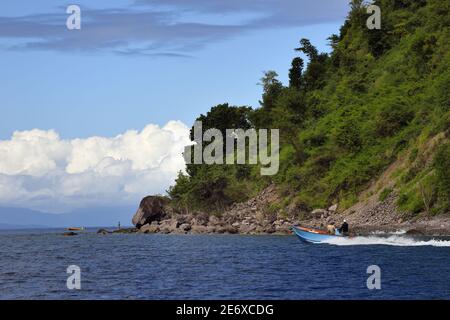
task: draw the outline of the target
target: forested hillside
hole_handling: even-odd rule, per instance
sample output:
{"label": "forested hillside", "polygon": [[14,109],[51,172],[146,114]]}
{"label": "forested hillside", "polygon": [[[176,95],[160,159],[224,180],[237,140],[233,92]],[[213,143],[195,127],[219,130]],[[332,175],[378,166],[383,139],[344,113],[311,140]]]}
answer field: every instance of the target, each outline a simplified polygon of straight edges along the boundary
{"label": "forested hillside", "polygon": [[374,2],[382,9],[382,26],[380,30],[370,30],[365,26],[368,15],[362,1],[353,1],[350,12],[339,33],[328,38],[332,53],[320,53],[308,39],[293,39],[293,47],[298,53],[289,72],[289,83],[283,84],[277,78],[277,72],[267,71],[261,81],[263,92],[259,108],[239,107],[224,104],[213,107],[207,114],[199,117],[203,122],[203,129],[217,128],[223,131],[228,128],[280,128],[280,172],[273,176],[261,176],[257,165],[187,165],[187,174],[180,173],[176,183],[168,192],[174,203],[180,207],[211,212],[220,212],[232,203],[243,201],[255,195],[270,184],[275,184],[283,200],[268,210],[279,210],[294,205],[299,213],[338,202],[341,209],[345,209],[362,200],[361,194],[389,168],[393,170],[387,179],[370,192],[377,193],[380,200],[394,193],[400,210],[414,214],[425,213],[431,215],[448,213],[450,208],[450,23],[450,0],[381,0]]}

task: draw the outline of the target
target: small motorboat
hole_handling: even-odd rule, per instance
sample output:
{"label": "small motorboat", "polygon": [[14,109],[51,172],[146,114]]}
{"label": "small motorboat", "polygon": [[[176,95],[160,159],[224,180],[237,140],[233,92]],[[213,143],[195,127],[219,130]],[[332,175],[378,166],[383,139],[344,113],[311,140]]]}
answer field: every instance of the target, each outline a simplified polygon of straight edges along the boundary
{"label": "small motorboat", "polygon": [[86,229],[83,227],[69,227],[71,228],[66,228],[67,231],[82,231]]}
{"label": "small motorboat", "polygon": [[335,233],[336,234],[331,234],[324,230],[309,228],[298,226],[293,226],[292,229],[295,234],[303,241],[309,243],[321,243],[336,237],[344,237],[336,228]]}

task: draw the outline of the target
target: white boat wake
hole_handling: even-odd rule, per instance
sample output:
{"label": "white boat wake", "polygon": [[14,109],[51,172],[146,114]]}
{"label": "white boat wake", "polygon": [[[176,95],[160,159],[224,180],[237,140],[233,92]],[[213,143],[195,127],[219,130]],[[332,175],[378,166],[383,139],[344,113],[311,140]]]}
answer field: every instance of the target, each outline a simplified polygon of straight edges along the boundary
{"label": "white boat wake", "polygon": [[374,231],[369,234],[373,235],[401,235],[406,234],[407,231],[405,230],[397,230],[392,232],[378,231]]}
{"label": "white boat wake", "polygon": [[360,236],[347,238],[337,237],[332,238],[323,242],[333,245],[343,246],[366,245],[379,245],[402,246],[423,246],[446,247],[450,247],[450,240],[433,239],[427,240],[416,239],[409,237],[397,235],[392,235],[387,237],[375,236]]}

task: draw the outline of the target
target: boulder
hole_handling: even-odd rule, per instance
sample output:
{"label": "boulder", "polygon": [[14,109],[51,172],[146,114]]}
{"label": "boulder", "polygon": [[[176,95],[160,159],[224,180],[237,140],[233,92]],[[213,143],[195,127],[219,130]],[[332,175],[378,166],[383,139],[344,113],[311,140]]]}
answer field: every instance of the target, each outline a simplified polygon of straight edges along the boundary
{"label": "boulder", "polygon": [[263,222],[267,222],[265,221],[266,219],[266,218],[264,214],[262,212],[258,211],[257,213],[256,211],[255,218],[257,221],[262,223]]}
{"label": "boulder", "polygon": [[77,233],[73,232],[65,232],[64,234],[63,232],[63,236],[74,236],[79,235]]}
{"label": "boulder", "polygon": [[138,229],[136,228],[121,228],[123,229],[114,230],[113,233],[125,234],[129,234],[138,232]]}
{"label": "boulder", "polygon": [[190,231],[191,229],[191,225],[187,223],[184,223],[180,225],[179,228],[181,231],[186,232]]}
{"label": "boulder", "polygon": [[254,225],[246,224],[242,224],[239,229],[239,232],[242,234],[250,234],[256,230],[256,226]]}
{"label": "boulder", "polygon": [[147,234],[152,233],[157,233],[159,230],[159,226],[157,224],[151,223],[153,224],[147,224],[141,227],[139,230],[140,233],[143,233]]}
{"label": "boulder", "polygon": [[191,229],[191,233],[196,234],[200,234],[209,232],[208,231],[208,227],[207,227],[203,225],[192,225]]}
{"label": "boulder", "polygon": [[161,221],[159,226],[161,234],[162,233],[171,233],[176,232],[179,226],[179,222],[177,220],[173,219],[167,219],[162,221]]}
{"label": "boulder", "polygon": [[148,196],[142,200],[139,207],[132,220],[133,225],[134,225],[139,229],[146,224],[150,224],[154,221],[159,221],[163,219],[167,215],[167,211],[168,199],[164,197],[160,196]]}
{"label": "boulder", "polygon": [[206,233],[214,233],[216,232],[216,228],[217,227],[213,226],[208,225],[207,227],[206,225]]}
{"label": "boulder", "polygon": [[197,212],[193,218],[192,220],[191,218],[191,225],[201,225],[206,226],[209,222],[209,218],[210,218],[209,214],[208,214],[204,212]]}
{"label": "boulder", "polygon": [[425,234],[421,231],[416,229],[409,229],[406,233],[406,235],[423,235]]}
{"label": "boulder", "polygon": [[327,214],[327,210],[325,209],[316,209],[311,212],[311,214],[312,216],[318,218],[323,217],[321,216]]}
{"label": "boulder", "polygon": [[214,229],[214,233],[221,234],[222,234],[226,233],[226,229],[222,226],[216,226],[218,227],[213,227]]}
{"label": "boulder", "polygon": [[238,232],[238,231],[235,227],[229,226],[225,226],[223,227],[224,229],[224,233],[233,234],[239,233]]}
{"label": "boulder", "polygon": [[108,234],[112,233],[112,232],[105,229],[99,229],[97,232],[97,234],[105,235]]}
{"label": "boulder", "polygon": [[216,225],[220,224],[221,221],[220,220],[217,216],[211,215],[209,218],[209,224],[212,225]]}
{"label": "boulder", "polygon": [[275,233],[276,231],[275,227],[271,225],[271,226],[266,227],[265,230],[266,233],[271,234]]}
{"label": "boulder", "polygon": [[333,213],[337,211],[338,205],[339,204],[335,204],[331,206],[330,206],[328,210],[329,211]]}

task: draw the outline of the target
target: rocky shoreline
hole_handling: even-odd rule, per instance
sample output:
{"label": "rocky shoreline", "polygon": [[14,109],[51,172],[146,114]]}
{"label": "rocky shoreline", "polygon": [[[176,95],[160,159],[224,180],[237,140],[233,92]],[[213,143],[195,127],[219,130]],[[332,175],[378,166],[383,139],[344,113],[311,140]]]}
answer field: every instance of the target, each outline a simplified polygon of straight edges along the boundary
{"label": "rocky shoreline", "polygon": [[[272,184],[255,197],[243,203],[235,204],[220,215],[212,215],[202,212],[181,212],[172,207],[167,198],[159,196],[150,196],[143,199],[132,221],[135,228],[117,230],[113,233],[176,234],[242,234],[246,235],[269,234],[291,234],[291,226],[296,225],[325,229],[327,225],[332,224],[339,226],[345,218],[350,225],[351,231],[354,235],[365,235],[380,232],[388,233],[402,231],[408,234],[421,235],[450,235],[450,216],[430,217],[420,215],[412,217],[398,211],[395,205],[395,194],[388,197],[383,201],[367,201],[363,203],[359,203],[350,209],[340,212],[337,204],[333,205],[327,209],[318,209],[302,214],[302,218],[298,218],[298,208],[292,206],[284,210],[271,210],[271,205],[280,201],[276,188]],[[112,232],[102,229],[97,232],[104,235]]]}

